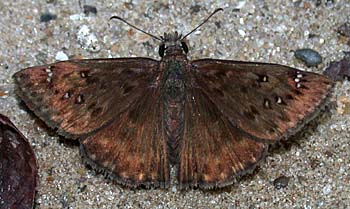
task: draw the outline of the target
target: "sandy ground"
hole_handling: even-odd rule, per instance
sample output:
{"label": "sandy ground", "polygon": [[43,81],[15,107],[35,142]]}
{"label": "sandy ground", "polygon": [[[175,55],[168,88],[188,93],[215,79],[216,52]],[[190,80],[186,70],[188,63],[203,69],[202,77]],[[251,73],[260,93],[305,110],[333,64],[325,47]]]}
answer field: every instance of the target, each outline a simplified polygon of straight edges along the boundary
{"label": "sandy ground", "polygon": [[[7,115],[28,138],[37,156],[39,167],[39,183],[36,200],[36,208],[350,208],[350,147],[350,113],[349,108],[350,82],[337,83],[333,99],[335,106],[315,120],[300,133],[293,137],[287,146],[279,146],[272,150],[262,165],[253,174],[241,179],[234,185],[222,190],[208,192],[199,190],[179,191],[174,186],[167,190],[140,190],[121,187],[86,167],[81,158],[78,145],[60,138],[42,126],[38,119],[21,105],[14,92],[13,74],[23,68],[48,63],[67,58],[86,58],[140,56],[158,59],[158,42],[145,35],[135,31],[120,22],[108,22],[109,17],[117,14],[141,27],[158,35],[166,31],[188,32],[216,8],[221,7],[226,10],[214,18],[200,30],[188,38],[190,45],[189,59],[208,57],[216,58],[279,63],[306,70],[321,73],[329,62],[339,60],[343,55],[342,51],[350,51],[350,46],[335,32],[338,26],[349,20],[350,2],[346,0],[326,4],[323,0],[320,6],[316,6],[316,1],[286,1],[276,0],[236,1],[232,3],[220,1],[208,1],[204,3],[197,1],[158,1],[152,4],[137,0],[128,3],[108,0],[103,2],[91,1],[81,2],[96,6],[98,13],[86,15],[76,1],[31,1],[27,0],[9,1],[0,0],[0,7],[0,107],[0,113]],[[294,58],[292,50],[299,48],[311,48],[319,52],[324,58],[323,63],[316,68],[308,68],[302,63]],[[290,177],[290,181],[287,187],[279,190],[275,189],[272,181],[282,175]],[[40,22],[40,16],[48,11],[58,17],[50,22]]]}

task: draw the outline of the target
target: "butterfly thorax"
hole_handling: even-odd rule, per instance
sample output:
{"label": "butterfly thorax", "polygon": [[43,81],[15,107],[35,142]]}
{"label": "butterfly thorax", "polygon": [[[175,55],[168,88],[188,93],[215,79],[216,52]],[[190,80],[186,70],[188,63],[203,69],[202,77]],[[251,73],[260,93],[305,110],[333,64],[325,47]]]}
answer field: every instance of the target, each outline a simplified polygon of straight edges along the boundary
{"label": "butterfly thorax", "polygon": [[164,112],[163,117],[163,121],[165,128],[165,132],[167,139],[168,150],[170,161],[173,163],[177,162],[178,152],[179,146],[183,132],[184,120],[184,109],[186,93],[185,76],[186,71],[185,62],[175,61],[166,61],[164,64],[164,68],[162,82],[162,88],[163,106]]}

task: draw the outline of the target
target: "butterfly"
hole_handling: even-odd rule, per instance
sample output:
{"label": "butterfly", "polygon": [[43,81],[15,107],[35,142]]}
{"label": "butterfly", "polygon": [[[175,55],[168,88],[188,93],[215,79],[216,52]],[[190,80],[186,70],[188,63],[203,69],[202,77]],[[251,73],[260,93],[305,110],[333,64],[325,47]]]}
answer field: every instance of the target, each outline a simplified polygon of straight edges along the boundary
{"label": "butterfly", "polygon": [[315,117],[326,104],[331,93],[333,83],[325,76],[277,64],[261,63],[214,59],[188,60],[186,55],[189,51],[185,38],[203,24],[213,15],[223,9],[217,9],[201,24],[185,36],[175,33],[165,33],[161,38],[148,33],[134,26],[117,16],[111,17],[121,20],[132,27],[161,41],[159,49],[160,61],[148,58],[126,58],[71,60],[23,69],[14,75],[18,88],[18,95],[33,112],[61,135],[71,139],[79,140],[82,154],[90,165],[105,172],[119,183],[132,187],[142,186],[167,188],[170,184],[170,165],[175,165],[179,187],[183,189],[198,187],[206,189],[226,186],[232,184],[236,177],[251,171],[264,159],[268,146],[297,132],[308,122]]}

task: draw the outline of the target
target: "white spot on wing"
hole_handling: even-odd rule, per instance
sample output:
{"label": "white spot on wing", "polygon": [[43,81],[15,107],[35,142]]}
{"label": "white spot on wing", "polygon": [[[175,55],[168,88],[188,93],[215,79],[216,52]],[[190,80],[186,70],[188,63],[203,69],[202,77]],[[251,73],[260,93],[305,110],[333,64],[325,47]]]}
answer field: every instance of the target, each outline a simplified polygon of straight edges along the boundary
{"label": "white spot on wing", "polygon": [[63,96],[64,99],[66,99],[70,98],[70,93],[68,92],[66,92]]}
{"label": "white spot on wing", "polygon": [[282,101],[281,97],[278,97],[276,102],[278,103],[276,104],[281,104],[282,102]]}

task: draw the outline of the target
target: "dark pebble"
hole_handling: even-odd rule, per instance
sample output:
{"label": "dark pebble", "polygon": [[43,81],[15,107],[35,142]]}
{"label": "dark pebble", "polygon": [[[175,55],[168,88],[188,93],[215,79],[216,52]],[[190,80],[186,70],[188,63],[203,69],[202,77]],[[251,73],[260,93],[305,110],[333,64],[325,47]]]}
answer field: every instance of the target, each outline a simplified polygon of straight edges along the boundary
{"label": "dark pebble", "polygon": [[346,37],[350,37],[350,22],[346,22],[348,23],[345,23],[338,27],[337,32],[341,35],[345,36]]}
{"label": "dark pebble", "polygon": [[215,24],[217,28],[221,28],[221,22],[219,21],[217,21],[213,24]]}
{"label": "dark pebble", "polygon": [[49,13],[45,13],[41,15],[40,18],[40,22],[48,22],[57,18],[57,16],[53,14]]}
{"label": "dark pebble", "polygon": [[332,6],[330,5],[334,4],[334,0],[326,0],[326,4],[325,2],[326,6]]}
{"label": "dark pebble", "polygon": [[293,6],[296,7],[300,7],[300,5],[302,1],[300,0],[296,0],[298,1],[294,1]]}
{"label": "dark pebble", "polygon": [[316,0],[316,5],[317,7],[321,5],[322,3],[322,1],[320,0]]}
{"label": "dark pebble", "polygon": [[323,74],[327,76],[333,80],[334,81],[341,81],[344,79],[350,80],[350,55],[347,54],[349,53],[344,53],[346,54],[342,60],[335,62],[331,62],[329,66],[326,69]]}
{"label": "dark pebble", "polygon": [[301,60],[302,61],[309,67],[311,67],[319,65],[321,62],[322,64],[322,58],[320,54],[314,50],[306,48],[307,49],[299,49],[294,52],[294,54],[296,58]]}
{"label": "dark pebble", "polygon": [[88,5],[84,5],[83,8],[84,15],[85,13],[87,15],[91,13],[96,15],[97,13],[97,8],[94,6]]}
{"label": "dark pebble", "polygon": [[273,184],[276,189],[279,189],[287,187],[290,179],[291,178],[283,175],[277,178],[273,181]]}
{"label": "dark pebble", "polygon": [[317,3],[315,4],[317,7],[322,5],[322,1],[324,1],[324,5],[327,6],[332,6],[330,5],[334,4],[334,0],[316,0],[315,2]]}
{"label": "dark pebble", "polygon": [[201,7],[200,5],[195,5],[190,7],[191,13],[198,13],[200,11]]}

